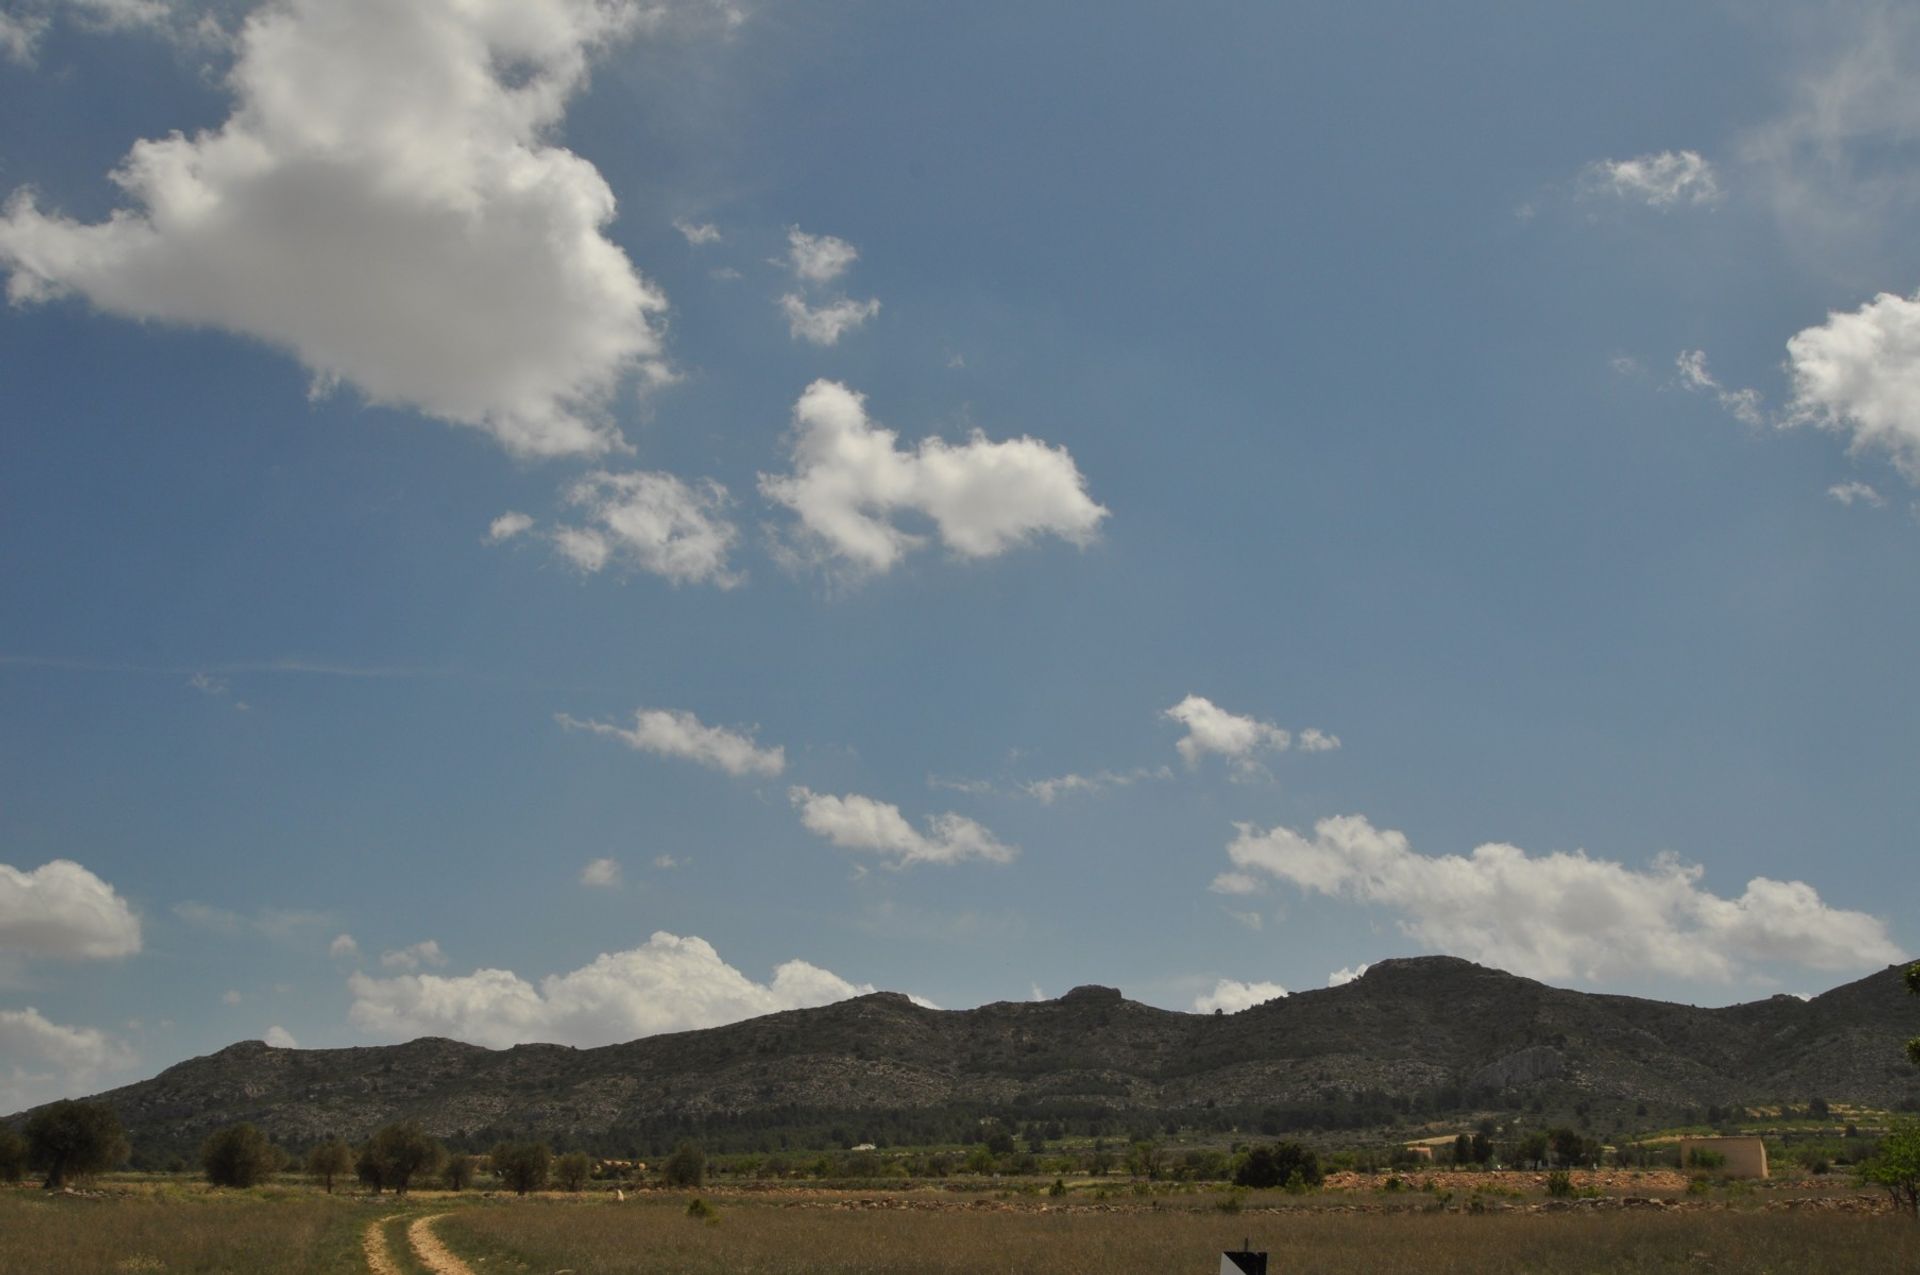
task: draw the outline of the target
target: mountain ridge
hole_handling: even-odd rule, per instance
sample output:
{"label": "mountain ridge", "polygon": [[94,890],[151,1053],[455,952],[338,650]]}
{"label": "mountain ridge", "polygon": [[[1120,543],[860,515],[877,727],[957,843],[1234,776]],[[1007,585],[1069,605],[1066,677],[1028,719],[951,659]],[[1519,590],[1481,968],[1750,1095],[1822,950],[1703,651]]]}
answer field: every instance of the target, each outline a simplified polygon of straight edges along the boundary
{"label": "mountain ridge", "polygon": [[1920,1071],[1904,1058],[1902,1041],[1920,1033],[1920,1001],[1905,994],[1896,965],[1804,1001],[1786,995],[1714,1009],[1563,989],[1449,956],[1382,960],[1351,984],[1281,997],[1233,1014],[1184,1013],[1128,1001],[1117,989],[1088,985],[1042,1002],[995,1002],[965,1010],[932,1010],[894,992],[875,992],[825,1006],[591,1048],[529,1043],[498,1050],[433,1036],[393,1045],[304,1050],[243,1041],[96,1097],[116,1108],[134,1144],[189,1148],[218,1126],[248,1119],[279,1140],[299,1144],[334,1134],[358,1138],[393,1118],[416,1119],[437,1136],[471,1140],[522,1130],[582,1142],[657,1143],[662,1129],[715,1125],[763,1129],[817,1114],[1070,1113],[1120,1123],[1162,1112],[1291,1112],[1290,1119],[1346,1119],[1362,1101],[1383,1112],[1468,1110],[1524,1101],[1684,1108],[1812,1097],[1882,1107],[1920,1101]]}

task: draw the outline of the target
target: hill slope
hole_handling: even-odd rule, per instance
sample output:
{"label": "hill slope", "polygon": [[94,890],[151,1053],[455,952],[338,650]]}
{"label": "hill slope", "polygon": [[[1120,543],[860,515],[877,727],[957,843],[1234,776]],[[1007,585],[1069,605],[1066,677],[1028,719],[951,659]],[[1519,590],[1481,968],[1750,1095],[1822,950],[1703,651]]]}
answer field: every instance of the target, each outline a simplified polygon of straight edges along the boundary
{"label": "hill slope", "polygon": [[193,1147],[213,1127],[249,1119],[280,1140],[300,1144],[334,1132],[357,1139],[387,1120],[413,1117],[439,1136],[478,1139],[516,1131],[601,1143],[709,1123],[765,1129],[820,1113],[985,1112],[1131,1115],[1212,1109],[1227,1113],[1338,1107],[1364,1094],[1376,1109],[1460,1110],[1545,1096],[1550,1103],[1648,1104],[1669,1108],[1811,1097],[1888,1107],[1920,1096],[1920,1072],[1905,1060],[1901,1041],[1920,1032],[1920,1001],[1905,995],[1895,967],[1806,1001],[1784,996],[1718,1010],[1563,990],[1449,957],[1382,961],[1354,984],[1292,995],[1233,1015],[1196,1015],[1156,1009],[1091,986],[1054,1000],[939,1012],[890,993],[597,1049],[530,1044],[497,1051],[432,1037],[388,1047],[293,1051],[248,1041],[174,1066],[152,1079],[99,1095],[118,1110],[136,1146]]}

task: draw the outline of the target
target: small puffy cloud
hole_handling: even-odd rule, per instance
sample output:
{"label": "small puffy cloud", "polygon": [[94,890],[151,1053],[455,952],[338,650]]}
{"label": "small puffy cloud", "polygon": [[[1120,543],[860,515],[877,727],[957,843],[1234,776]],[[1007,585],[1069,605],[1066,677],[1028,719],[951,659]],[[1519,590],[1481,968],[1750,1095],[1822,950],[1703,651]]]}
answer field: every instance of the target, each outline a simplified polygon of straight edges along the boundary
{"label": "small puffy cloud", "polygon": [[1877,489],[1866,483],[1855,480],[1832,485],[1827,490],[1828,496],[1839,503],[1849,506],[1859,503],[1872,507],[1880,507],[1884,505],[1884,498]]}
{"label": "small puffy cloud", "polygon": [[535,520],[529,515],[515,511],[508,511],[493,519],[489,526],[487,538],[489,543],[499,543],[515,538],[533,527]]}
{"label": "small puffy cloud", "polygon": [[579,883],[590,888],[616,889],[621,886],[623,879],[621,865],[616,859],[603,857],[592,860],[583,867],[579,875]]}
{"label": "small puffy cloud", "polygon": [[854,793],[842,797],[817,793],[800,785],[789,789],[789,798],[799,811],[803,827],[839,847],[891,857],[888,866],[902,868],[918,863],[949,864],[974,859],[1007,864],[1018,856],[1019,848],[1001,842],[980,823],[951,812],[929,818],[925,834],[910,825],[897,806]]}
{"label": "small puffy cloud", "polygon": [[97,1092],[104,1078],[137,1065],[137,1054],[123,1042],[94,1028],[66,1026],[49,1020],[32,1006],[19,1010],[0,1009],[0,1112],[13,1112],[56,1099]]}
{"label": "small puffy cloud", "polygon": [[1166,767],[1139,767],[1128,771],[1119,772],[1105,770],[1089,775],[1074,773],[1021,783],[1020,790],[1045,805],[1050,805],[1061,796],[1072,794],[1090,794],[1119,787],[1126,787],[1142,781],[1163,780],[1172,778],[1172,771]]}
{"label": "small puffy cloud", "polygon": [[[316,385],[350,384],[375,403],[405,407],[483,431],[519,455],[597,454],[622,445],[606,409],[628,376],[668,380],[659,319],[667,302],[602,231],[615,215],[614,195],[595,166],[553,140],[594,55],[641,26],[661,22],[667,7],[630,0],[530,0],[508,5],[449,0],[290,0],[254,9],[236,39],[236,59],[226,78],[233,111],[220,127],[137,142],[112,175],[128,205],[90,224],[41,208],[31,192],[17,192],[0,218],[0,265],[10,271],[9,297],[22,305],[72,293],[119,317],[219,328],[289,351],[311,371]],[[97,13],[139,10],[130,0],[92,0]]]}
{"label": "small puffy cloud", "polygon": [[1358,980],[1370,969],[1370,963],[1362,963],[1355,966],[1343,968],[1332,972],[1328,975],[1327,986],[1331,988],[1343,986]]}
{"label": "small puffy cloud", "polygon": [[784,1010],[824,1005],[873,991],[871,985],[855,985],[822,968],[795,959],[778,966],[769,982],[759,983],[725,962],[705,939],[656,932],[642,947],[602,955],[581,969],[544,978],[537,986],[508,970],[482,969],[457,978],[421,973],[381,979],[357,973],[349,978],[352,1022],[378,1036],[398,1040],[425,1034],[443,1035],[494,1048],[535,1041],[594,1047],[660,1033],[711,1027]]}
{"label": "small puffy cloud", "polygon": [[1800,331],[1787,342],[1788,366],[1794,388],[1787,424],[1810,423],[1848,436],[1850,451],[1886,453],[1911,483],[1920,484],[1920,296],[1909,298],[1883,293],[1854,312],[1829,314],[1825,323]]}
{"label": "small puffy cloud", "polygon": [[229,685],[225,679],[205,672],[197,672],[190,676],[187,683],[189,687],[209,696],[225,696],[229,690]]}
{"label": "small puffy cloud", "polygon": [[1754,963],[1777,963],[1828,971],[1871,969],[1903,958],[1882,922],[1868,914],[1829,907],[1809,884],[1755,877],[1738,898],[1721,897],[1699,887],[1705,870],[1664,855],[1642,870],[1577,852],[1532,855],[1513,845],[1486,843],[1467,856],[1424,856],[1415,852],[1402,832],[1377,829],[1360,815],[1321,819],[1310,838],[1283,827],[1263,832],[1244,824],[1227,850],[1237,878],[1282,880],[1310,893],[1391,909],[1399,914],[1401,931],[1431,948],[1532,976],[1597,981],[1648,974],[1726,982]]}
{"label": "small puffy cloud", "polygon": [[1696,151],[1663,151],[1624,160],[1598,161],[1587,170],[1588,188],[1664,210],[1682,204],[1711,205],[1720,201],[1721,191],[1712,165]]}
{"label": "small puffy cloud", "polygon": [[670,854],[663,853],[655,856],[652,861],[652,866],[659,870],[673,870],[685,865],[685,860],[677,858]]}
{"label": "small puffy cloud", "polygon": [[436,940],[428,939],[403,948],[384,951],[379,958],[383,967],[392,969],[415,970],[425,966],[437,967],[445,965],[447,961]]}
{"label": "small puffy cloud", "polygon": [[335,958],[352,958],[357,956],[359,952],[359,947],[357,942],[351,934],[342,933],[337,935],[330,943],[328,949],[329,956]]}
{"label": "small puffy cloud", "polygon": [[1757,428],[1768,423],[1758,392],[1751,388],[1730,389],[1721,384],[1708,369],[1704,350],[1682,351],[1676,358],[1676,367],[1683,387],[1692,391],[1710,393],[1722,408],[1744,424]]}
{"label": "small puffy cloud", "polygon": [[834,346],[843,335],[862,326],[879,312],[882,303],[875,297],[860,302],[844,296],[833,298],[819,305],[812,305],[800,294],[788,293],[779,298],[778,305],[788,324],[791,338],[819,346]]}
{"label": "small puffy cloud", "polygon": [[784,747],[760,748],[754,738],[754,728],[741,731],[703,724],[693,713],[680,710],[640,708],[635,711],[632,729],[609,723],[576,719],[562,712],[554,717],[566,729],[581,730],[619,740],[634,750],[690,761],[737,776],[757,775],[778,776],[785,768]]}
{"label": "small puffy cloud", "polygon": [[244,998],[237,989],[229,989],[222,994],[221,1000],[223,1004],[231,1007],[240,1005]]}
{"label": "small puffy cloud", "polygon": [[1196,1012],[1211,1013],[1216,1011],[1232,1014],[1290,994],[1282,985],[1270,982],[1243,982],[1223,978],[1218,981],[1212,990],[1197,997],[1193,1004]]}
{"label": "small puffy cloud", "polygon": [[688,483],[670,474],[640,471],[624,473],[596,471],[570,485],[566,500],[581,511],[591,525],[559,527],[550,536],[561,556],[585,573],[593,574],[618,561],[664,577],[675,583],[708,583],[729,589],[742,579],[728,568],[728,556],[739,532],[724,513],[732,502],[725,488],[714,481]]}
{"label": "small puffy cloud", "polygon": [[789,248],[787,264],[797,278],[812,284],[829,283],[847,270],[860,257],[857,249],[846,241],[830,235],[810,235],[793,226],[788,233]]}
{"label": "small puffy cloud", "polygon": [[672,224],[691,246],[701,246],[722,241],[722,234],[718,227],[710,223],[697,223],[684,219],[676,219]]}
{"label": "small puffy cloud", "polygon": [[141,924],[125,900],[106,882],[76,862],[58,858],[28,872],[0,863],[0,952],[66,959],[105,959],[134,954],[142,949]]}
{"label": "small puffy cloud", "polygon": [[1308,752],[1332,751],[1340,747],[1339,738],[1312,727],[1295,736],[1285,729],[1249,716],[1238,715],[1220,707],[1205,697],[1190,694],[1161,715],[1186,727],[1186,735],[1176,742],[1176,748],[1189,768],[1197,767],[1209,753],[1227,758],[1242,775],[1258,774],[1260,753],[1285,751],[1293,746]]}
{"label": "small puffy cloud", "polygon": [[760,476],[761,494],[798,515],[802,535],[811,546],[864,572],[885,572],[925,539],[896,525],[894,517],[908,513],[932,520],[945,547],[964,558],[993,557],[1042,534],[1052,534],[1079,545],[1090,543],[1107,511],[1087,497],[1085,481],[1067,451],[1028,437],[994,443],[978,432],[960,446],[930,437],[910,451],[900,449],[898,436],[869,419],[862,396],[837,382],[818,379],[806,389],[794,407],[793,473]]}
{"label": "small puffy cloud", "polygon": [[264,1043],[273,1048],[286,1049],[299,1049],[298,1041],[283,1027],[275,1025],[268,1028],[262,1039]]}

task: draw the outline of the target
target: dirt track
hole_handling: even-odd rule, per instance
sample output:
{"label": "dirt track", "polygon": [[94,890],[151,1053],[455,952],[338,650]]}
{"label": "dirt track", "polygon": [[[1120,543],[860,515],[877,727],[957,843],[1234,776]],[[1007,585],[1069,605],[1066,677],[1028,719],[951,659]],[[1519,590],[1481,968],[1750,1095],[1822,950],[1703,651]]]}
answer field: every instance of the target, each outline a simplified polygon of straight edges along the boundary
{"label": "dirt track", "polygon": [[[418,1261],[436,1275],[475,1275],[471,1267],[448,1250],[433,1231],[431,1224],[447,1215],[443,1213],[418,1218],[411,1222],[407,1231],[408,1241]],[[374,1275],[402,1275],[386,1240],[385,1225],[397,1215],[390,1215],[369,1224],[363,1236],[363,1246],[369,1271]]]}

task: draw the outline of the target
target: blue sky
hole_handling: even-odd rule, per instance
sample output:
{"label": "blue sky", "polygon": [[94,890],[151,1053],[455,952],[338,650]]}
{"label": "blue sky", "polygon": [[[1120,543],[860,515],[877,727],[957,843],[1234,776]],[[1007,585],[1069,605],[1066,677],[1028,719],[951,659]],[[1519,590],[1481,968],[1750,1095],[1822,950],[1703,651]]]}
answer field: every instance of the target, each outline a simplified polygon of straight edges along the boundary
{"label": "blue sky", "polygon": [[1081,6],[320,0],[12,0],[0,5],[0,457],[0,1109],[108,1086],[245,1037],[317,1047],[435,1035],[595,1044],[891,988],[951,1009],[1103,982],[1175,1009],[1237,1008],[1399,955],[1444,951],[1566,985],[1713,1003],[1827,989],[1917,948],[1914,631],[1920,618],[1920,244],[1920,23],[1897,7],[1511,6]]}

